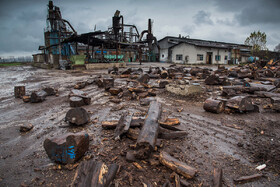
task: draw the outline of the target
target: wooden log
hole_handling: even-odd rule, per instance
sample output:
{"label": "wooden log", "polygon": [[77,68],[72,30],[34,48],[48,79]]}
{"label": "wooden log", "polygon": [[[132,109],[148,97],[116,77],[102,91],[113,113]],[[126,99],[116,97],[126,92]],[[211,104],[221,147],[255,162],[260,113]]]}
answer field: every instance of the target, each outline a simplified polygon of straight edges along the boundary
{"label": "wooden log", "polygon": [[173,172],[172,174],[171,172],[170,178],[174,179],[175,183],[175,187],[181,187],[180,178],[180,177],[177,173]]}
{"label": "wooden log", "polygon": [[160,79],[160,75],[158,74],[149,74],[150,79]]}
{"label": "wooden log", "polygon": [[143,98],[139,100],[141,106],[148,106],[151,102],[157,100],[153,97],[149,97],[147,98]]}
{"label": "wooden log", "polygon": [[164,87],[170,83],[170,82],[166,80],[160,80],[159,84],[159,88],[166,88]]}
{"label": "wooden log", "polygon": [[156,144],[156,140],[158,135],[159,128],[159,124],[158,121],[161,115],[161,104],[157,101],[152,101],[149,108],[144,124],[138,137],[136,145],[137,145],[138,149],[142,149],[143,150],[142,154],[138,156],[144,158],[150,157],[149,156],[152,150],[154,150]]}
{"label": "wooden log", "polygon": [[33,129],[34,126],[31,124],[21,124],[20,127],[20,132],[27,132]]}
{"label": "wooden log", "polygon": [[42,89],[47,93],[47,96],[51,96],[56,95],[57,92],[54,88],[50,87],[46,87]]}
{"label": "wooden log", "polygon": [[67,113],[65,119],[65,121],[70,123],[71,124],[81,126],[79,125],[83,125],[89,122],[90,118],[89,114],[88,113],[84,108],[78,107],[79,108],[70,109]]}
{"label": "wooden log", "polygon": [[15,86],[14,89],[14,94],[15,98],[22,98],[23,95],[24,97],[25,93],[25,86]]}
{"label": "wooden log", "polygon": [[138,81],[141,83],[149,84],[148,83],[150,79],[150,76],[148,74],[145,74],[141,75],[138,79]]}
{"label": "wooden log", "polygon": [[220,113],[224,111],[225,107],[225,106],[224,102],[217,100],[215,100],[210,98],[205,101],[203,106],[204,110],[209,112],[216,113]]}
{"label": "wooden log", "polygon": [[70,103],[70,107],[80,107],[85,105],[83,98],[79,97],[70,97],[69,99]]}
{"label": "wooden log", "polygon": [[103,80],[99,78],[95,81],[96,83],[99,88],[103,88],[104,86]]}
{"label": "wooden log", "polygon": [[109,90],[110,88],[114,87],[114,78],[103,78],[103,84],[105,88],[105,90]]}
{"label": "wooden log", "polygon": [[22,95],[23,102],[28,103],[26,102],[30,102],[30,96],[24,95],[23,97]]}
{"label": "wooden log", "polygon": [[221,80],[220,80],[219,76],[215,75],[212,75],[208,76],[205,80],[205,84],[208,85],[220,85],[221,84]]}
{"label": "wooden log", "polygon": [[222,169],[220,168],[214,168],[213,175],[213,187],[222,187]]}
{"label": "wooden log", "polygon": [[76,85],[74,87],[74,89],[82,89],[86,87],[87,83],[85,82],[80,82],[76,83]]}
{"label": "wooden log", "polygon": [[52,138],[47,138],[44,142],[44,148],[49,158],[54,161],[57,162],[64,164],[70,163],[74,163],[80,159],[88,149],[89,147],[89,135],[86,133],[80,132],[82,133],[77,133],[75,134],[71,133],[60,136],[59,136]]}
{"label": "wooden log", "polygon": [[251,98],[250,98],[246,96],[236,96],[232,98],[227,101],[226,106],[240,112],[247,112],[254,111],[255,108],[253,104],[252,105],[252,101]]}
{"label": "wooden log", "polygon": [[72,185],[74,187],[109,187],[112,183],[119,169],[119,165],[115,164],[112,164],[108,166],[104,163],[92,160],[88,161],[86,161],[81,163],[78,168],[77,172],[75,174],[74,179]]}
{"label": "wooden log", "polygon": [[104,129],[115,129],[117,126],[119,122],[119,120],[113,120],[111,121],[103,121],[101,122],[103,130]]}
{"label": "wooden log", "polygon": [[133,112],[132,114],[124,113],[120,118],[116,128],[115,131],[114,138],[116,139],[120,139],[123,134],[127,133],[128,129],[129,130],[133,115]]}
{"label": "wooden log", "polygon": [[122,93],[122,89],[120,88],[111,88],[108,90],[111,94],[112,95],[118,95],[121,91]]}
{"label": "wooden log", "polygon": [[263,174],[253,174],[255,175],[245,176],[241,177],[237,179],[234,179],[234,182],[238,183],[243,182],[248,182],[259,178],[263,177]]}
{"label": "wooden log", "polygon": [[249,87],[239,86],[223,86],[222,91],[222,95],[225,96],[234,96],[238,95],[242,93],[248,93],[253,94],[257,91],[265,91],[267,90],[263,87],[258,87],[254,86],[253,88],[253,86]]}
{"label": "wooden log", "polygon": [[159,123],[161,125],[172,126],[179,125],[180,124],[180,120],[177,118],[169,118],[165,119],[165,121],[161,121],[160,119]]}
{"label": "wooden log", "polygon": [[32,93],[30,97],[30,102],[33,103],[43,102],[45,99],[47,95],[47,94],[46,92],[42,90],[43,91],[33,92]]}
{"label": "wooden log", "polygon": [[180,174],[185,177],[189,179],[193,178],[197,172],[196,169],[182,162],[171,156],[167,153],[163,151],[160,154],[159,159],[161,163],[162,164],[179,174]]}
{"label": "wooden log", "polygon": [[165,69],[164,71],[161,71],[160,78],[164,79],[168,78],[168,73]]}
{"label": "wooden log", "polygon": [[146,89],[143,87],[138,86],[140,87],[131,88],[127,89],[131,92],[140,93],[146,92]]}
{"label": "wooden log", "polygon": [[130,139],[133,140],[137,140],[140,132],[140,129],[139,128],[135,128],[135,129],[130,128],[128,131],[126,136]]}
{"label": "wooden log", "polygon": [[160,129],[158,136],[159,138],[164,139],[177,139],[184,138],[186,137],[188,133],[185,131],[169,131]]}
{"label": "wooden log", "polygon": [[173,187],[173,186],[170,181],[166,179],[166,180],[162,187]]}

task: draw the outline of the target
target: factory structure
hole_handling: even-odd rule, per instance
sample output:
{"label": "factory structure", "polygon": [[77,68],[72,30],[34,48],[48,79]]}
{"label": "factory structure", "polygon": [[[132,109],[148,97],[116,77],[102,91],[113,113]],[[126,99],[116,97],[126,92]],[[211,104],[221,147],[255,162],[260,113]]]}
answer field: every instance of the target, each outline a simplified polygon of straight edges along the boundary
{"label": "factory structure", "polygon": [[112,18],[112,27],[105,31],[96,31],[80,34],[78,34],[70,22],[63,18],[61,13],[59,7],[55,6],[52,1],[49,1],[48,6],[47,24],[44,34],[44,46],[39,46],[40,53],[33,55],[34,63],[36,65],[42,67],[62,69],[73,68],[71,69],[80,68],[84,68],[89,69],[93,66],[98,66],[98,64],[107,64],[117,66],[122,66],[126,64],[123,62],[135,62],[156,61],[160,58],[153,53],[154,46],[158,46],[157,50],[160,51],[156,38],[152,32],[152,20],[148,18],[148,28],[140,33],[134,24],[126,24],[123,17],[118,10],[117,10]]}
{"label": "factory structure", "polygon": [[179,35],[179,37],[167,36],[158,41],[152,31],[152,20],[148,19],[147,29],[139,32],[135,24],[126,24],[123,17],[117,9],[112,18],[112,27],[104,31],[95,31],[86,33],[78,34],[70,22],[63,18],[59,8],[49,1],[48,8],[47,23],[44,34],[44,45],[39,46],[40,53],[33,55],[33,60],[35,65],[42,67],[61,69],[80,68],[90,69],[92,67],[100,66],[105,67],[116,66],[121,67],[130,62],[159,62],[168,63],[191,64],[237,64],[247,62],[250,55],[251,46],[240,44],[203,40],[197,39],[193,39]]}

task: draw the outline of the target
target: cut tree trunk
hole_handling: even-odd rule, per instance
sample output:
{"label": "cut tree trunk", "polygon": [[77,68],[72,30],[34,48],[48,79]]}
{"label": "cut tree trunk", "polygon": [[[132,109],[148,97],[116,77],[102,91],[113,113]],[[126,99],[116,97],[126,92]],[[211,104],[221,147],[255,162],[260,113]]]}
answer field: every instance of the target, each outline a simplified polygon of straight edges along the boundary
{"label": "cut tree trunk", "polygon": [[33,103],[43,102],[45,99],[47,95],[47,94],[46,92],[42,90],[43,91],[36,92],[32,92],[30,99],[30,102]]}
{"label": "cut tree trunk", "polygon": [[187,136],[187,132],[185,131],[172,131],[161,128],[160,128],[158,136],[158,138],[163,139],[174,139],[185,138]]}
{"label": "cut tree trunk", "polygon": [[149,82],[150,78],[151,77],[147,74],[145,74],[141,75],[138,79],[138,80],[140,83],[144,83],[147,84]]}
{"label": "cut tree trunk", "polygon": [[114,87],[114,78],[103,78],[103,84],[105,88],[105,90],[109,90],[109,89]]}
{"label": "cut tree trunk", "polygon": [[44,142],[44,148],[49,158],[52,160],[63,164],[74,163],[80,159],[88,149],[89,147],[89,135],[86,133],[81,132],[75,134],[71,133],[56,137],[51,139],[47,138]]}
{"label": "cut tree trunk", "polygon": [[224,111],[225,107],[225,106],[224,102],[217,100],[215,100],[210,98],[205,101],[203,106],[204,110],[209,112],[216,113],[220,113]]}
{"label": "cut tree trunk", "polygon": [[46,87],[43,89],[47,94],[47,96],[51,96],[56,95],[57,92],[54,88],[50,87]]}
{"label": "cut tree trunk", "polygon": [[14,94],[15,98],[22,98],[23,95],[24,97],[25,93],[25,86],[15,86],[14,89]]}
{"label": "cut tree trunk", "polygon": [[90,160],[91,161],[82,162],[79,167],[74,177],[74,182],[73,180],[72,186],[77,187],[109,187],[112,183],[120,167],[116,164],[112,164],[108,166],[101,162]]}
{"label": "cut tree trunk", "polygon": [[163,80],[164,79],[168,78],[168,72],[165,70],[161,72],[160,76]]}
{"label": "cut tree trunk", "polygon": [[123,134],[127,133],[128,129],[129,130],[133,115],[133,114],[130,115],[126,113],[124,113],[120,118],[117,126],[115,130],[115,133],[114,138],[116,139],[120,139],[120,138]]}
{"label": "cut tree trunk", "polygon": [[220,80],[219,76],[215,75],[212,75],[208,76],[205,80],[205,84],[208,85],[220,85],[221,84],[221,80]]}
{"label": "cut tree trunk", "polygon": [[70,106],[73,107],[80,107],[85,105],[84,100],[83,102],[83,98],[79,97],[71,97],[69,98],[70,104]]}
{"label": "cut tree trunk", "polygon": [[250,98],[246,96],[238,96],[234,97],[228,100],[226,104],[227,107],[231,108],[240,112],[247,112],[254,111],[255,108],[253,104],[252,105],[252,101],[251,98]]}
{"label": "cut tree trunk", "polygon": [[71,123],[69,124],[79,125],[77,126],[82,125],[88,123],[90,119],[90,117],[88,113],[84,108],[78,107],[79,108],[70,109],[67,113],[65,119],[65,121]]}
{"label": "cut tree trunk", "polygon": [[149,108],[145,121],[137,140],[137,144],[136,144],[139,149],[143,150],[142,154],[140,155],[139,156],[139,157],[148,158],[152,150],[154,150],[156,143],[157,135],[158,137],[159,125],[158,120],[160,119],[161,113],[161,104],[157,101],[152,101]]}
{"label": "cut tree trunk", "polygon": [[159,159],[161,163],[171,169],[177,173],[178,173],[189,179],[190,179],[194,177],[196,172],[197,172],[196,169],[182,162],[171,156],[167,153],[163,151],[160,154]]}

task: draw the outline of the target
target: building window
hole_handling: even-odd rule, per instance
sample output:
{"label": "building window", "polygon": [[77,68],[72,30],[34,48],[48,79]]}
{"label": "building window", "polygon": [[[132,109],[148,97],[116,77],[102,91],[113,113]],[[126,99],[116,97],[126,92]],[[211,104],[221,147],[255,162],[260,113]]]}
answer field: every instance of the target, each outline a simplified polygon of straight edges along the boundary
{"label": "building window", "polygon": [[228,56],[224,56],[226,57],[223,59],[228,60]]}
{"label": "building window", "polygon": [[216,55],[215,58],[216,61],[220,61],[221,60],[221,56],[220,55]]}
{"label": "building window", "polygon": [[164,54],[162,54],[162,58],[164,58]]}
{"label": "building window", "polygon": [[197,54],[197,60],[199,61],[203,61],[203,54]]}
{"label": "building window", "polygon": [[182,54],[177,54],[176,56],[176,60],[182,60]]}

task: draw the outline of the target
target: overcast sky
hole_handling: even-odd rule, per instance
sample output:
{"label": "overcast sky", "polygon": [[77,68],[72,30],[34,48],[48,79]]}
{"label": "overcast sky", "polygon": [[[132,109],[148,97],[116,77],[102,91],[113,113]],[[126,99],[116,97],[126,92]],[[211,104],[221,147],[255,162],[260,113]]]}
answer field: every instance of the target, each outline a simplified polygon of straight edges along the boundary
{"label": "overcast sky", "polygon": [[[118,8],[124,17],[125,24],[135,24],[140,32],[147,28],[148,20],[150,18],[154,21],[153,26],[153,32],[158,40],[166,36],[178,36],[180,33],[183,37],[188,35],[192,38],[218,41],[238,43],[244,43],[246,38],[251,32],[259,30],[267,34],[267,46],[270,50],[274,50],[275,46],[280,43],[280,0],[97,0],[54,0],[54,5],[59,6],[62,13],[63,18],[70,22],[79,34],[93,31],[95,24],[98,30],[106,30],[111,24],[112,17]],[[46,24],[47,8],[48,0],[0,0],[0,56],[17,56],[30,55],[36,53],[39,45],[44,45],[43,34]]]}

